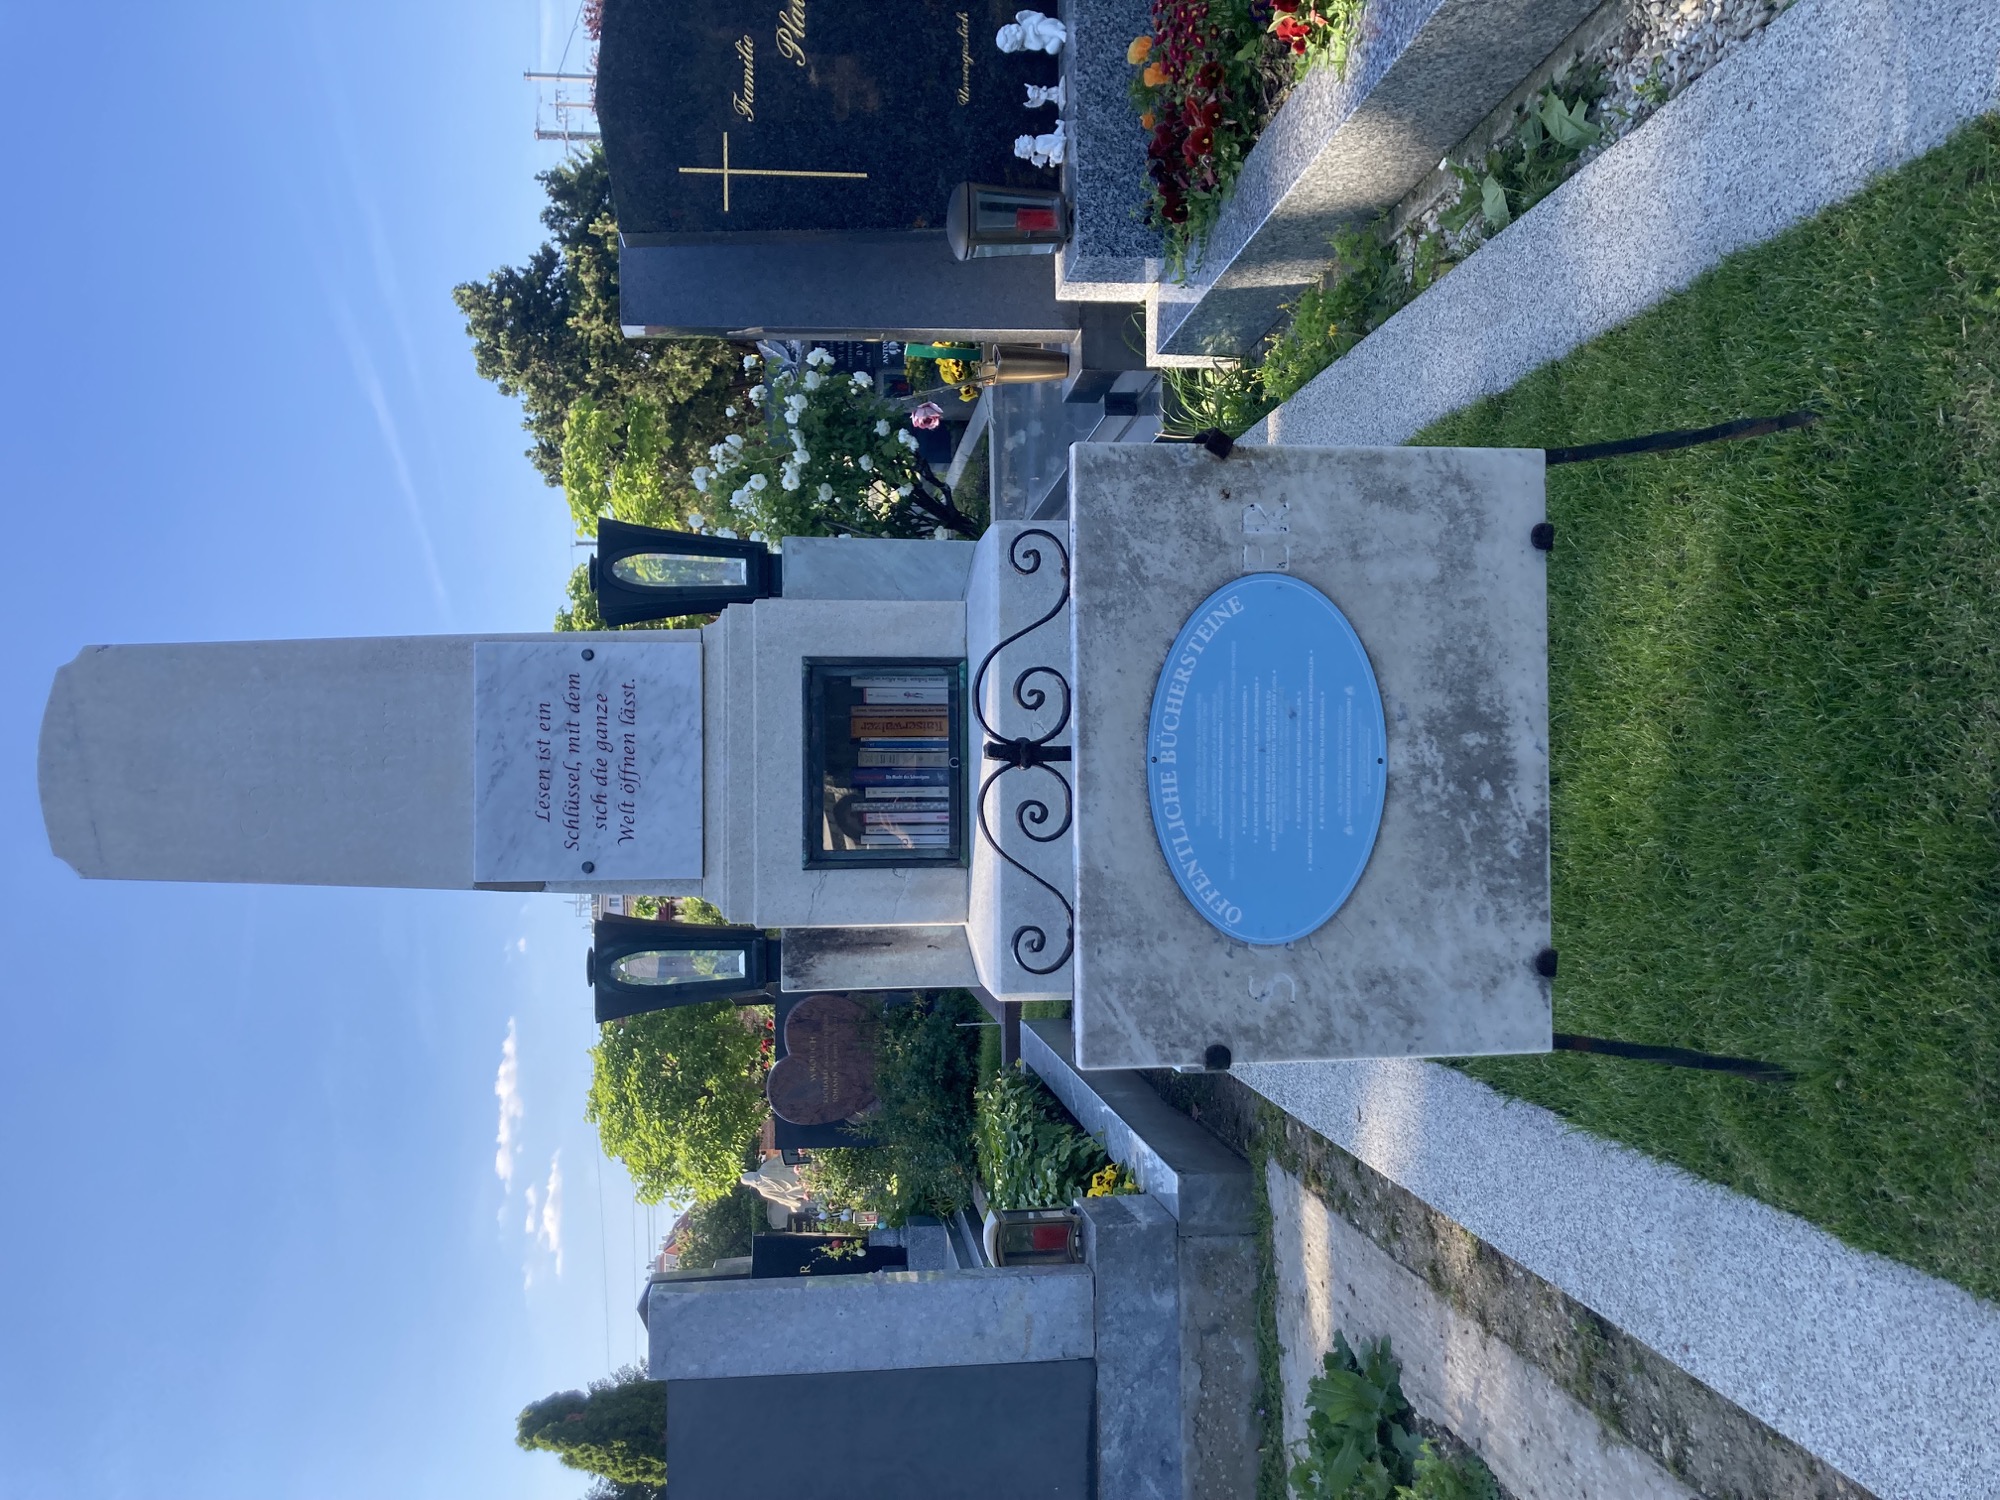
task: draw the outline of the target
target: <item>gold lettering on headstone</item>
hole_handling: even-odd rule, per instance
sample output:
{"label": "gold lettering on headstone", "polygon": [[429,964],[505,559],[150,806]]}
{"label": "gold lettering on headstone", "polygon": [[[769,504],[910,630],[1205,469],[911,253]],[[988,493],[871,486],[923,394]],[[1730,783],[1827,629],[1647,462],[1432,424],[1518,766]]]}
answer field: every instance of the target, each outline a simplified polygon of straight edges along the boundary
{"label": "gold lettering on headstone", "polygon": [[958,34],[961,44],[961,82],[957,95],[957,102],[962,107],[969,104],[971,96],[971,82],[972,54],[969,41],[969,14],[965,12],[956,12]]}
{"label": "gold lettering on headstone", "polygon": [[731,179],[737,177],[769,177],[815,179],[865,180],[869,174],[862,172],[752,168],[733,166],[730,161],[729,135],[723,132],[721,148],[722,163],[720,167],[696,167],[682,166],[677,169],[681,175],[712,175],[722,177],[724,213],[731,211],[730,190]]}
{"label": "gold lettering on headstone", "polygon": [[743,79],[741,92],[732,95],[732,104],[737,114],[749,121],[754,121],[754,40],[747,34],[739,38],[734,49],[743,66]]}
{"label": "gold lettering on headstone", "polygon": [[779,12],[776,36],[779,53],[801,67],[806,65],[806,57],[803,49],[806,32],[806,0],[787,0]]}

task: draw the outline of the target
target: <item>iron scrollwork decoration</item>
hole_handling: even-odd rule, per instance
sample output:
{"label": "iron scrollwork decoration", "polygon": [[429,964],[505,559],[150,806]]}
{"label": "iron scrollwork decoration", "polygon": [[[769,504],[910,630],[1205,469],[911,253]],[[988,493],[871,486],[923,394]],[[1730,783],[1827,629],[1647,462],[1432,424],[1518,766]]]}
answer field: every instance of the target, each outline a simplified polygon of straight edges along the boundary
{"label": "iron scrollwork decoration", "polygon": [[1056,764],[1072,760],[1070,747],[1050,744],[1070,723],[1073,690],[1062,670],[1043,664],[1029,666],[1016,675],[1010,691],[1015,702],[1029,714],[1039,714],[1049,702],[1050,690],[1038,680],[1050,678],[1061,699],[1055,723],[1038,736],[1003,737],[985,717],[983,694],[984,678],[1002,651],[1056,619],[1069,600],[1070,574],[1066,549],[1053,533],[1036,527],[1018,533],[1008,548],[1007,561],[1017,574],[1030,577],[1042,570],[1043,548],[1030,542],[1045,542],[1055,555],[1062,585],[1052,605],[1033,622],[1001,640],[981,661],[972,685],[972,708],[986,736],[983,759],[999,763],[981,782],[976,801],[980,835],[999,857],[1052,894],[1064,910],[1065,929],[1060,954],[1045,966],[1032,961],[1050,946],[1046,929],[1027,923],[1013,932],[1009,944],[1015,960],[1028,974],[1051,975],[1069,961],[1074,947],[1074,907],[1066,894],[1006,851],[993,835],[988,821],[987,792],[1003,777],[1016,770],[1040,770],[1052,776],[1061,790],[1062,812],[1053,830],[1044,831],[1054,816],[1048,802],[1040,797],[1024,799],[1016,809],[1014,818],[1023,835],[1037,843],[1054,843],[1071,828],[1074,794],[1068,779]]}

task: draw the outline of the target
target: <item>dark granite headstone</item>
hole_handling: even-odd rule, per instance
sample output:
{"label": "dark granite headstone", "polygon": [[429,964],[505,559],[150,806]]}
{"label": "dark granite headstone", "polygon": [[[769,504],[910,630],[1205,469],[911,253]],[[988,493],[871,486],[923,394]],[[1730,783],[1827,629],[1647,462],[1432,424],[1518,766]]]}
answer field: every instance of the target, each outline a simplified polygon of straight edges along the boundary
{"label": "dark granite headstone", "polygon": [[1057,175],[1014,157],[1014,138],[1053,128],[1054,111],[1025,109],[1025,83],[1053,84],[1060,75],[1059,59],[1040,53],[1002,54],[993,42],[1022,0],[754,0],[606,0],[595,95],[620,229],[626,236],[715,232],[921,230],[941,226],[949,191],[962,180],[1054,187]]}
{"label": "dark granite headstone", "polygon": [[843,994],[817,994],[795,1003],[783,1019],[784,1053],[773,1065],[766,1079],[766,1095],[774,1112],[782,1119],[801,1125],[825,1125],[853,1118],[877,1103],[874,1079],[877,1021],[867,1007]]}

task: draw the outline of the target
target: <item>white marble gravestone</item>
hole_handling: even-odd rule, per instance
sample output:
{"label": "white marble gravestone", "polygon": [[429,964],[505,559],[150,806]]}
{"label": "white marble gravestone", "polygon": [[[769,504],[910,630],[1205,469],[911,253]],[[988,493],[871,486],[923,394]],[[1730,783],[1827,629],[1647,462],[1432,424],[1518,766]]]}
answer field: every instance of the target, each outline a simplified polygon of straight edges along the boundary
{"label": "white marble gravestone", "polygon": [[[694,632],[653,632],[643,644],[622,636],[456,636],[88,647],[56,674],[41,732],[38,778],[52,850],[85,877],[462,889],[480,886],[695,894],[701,872],[700,637]],[[555,805],[546,823],[538,806],[539,706],[552,700],[552,732],[577,718],[578,747],[552,733]],[[576,764],[581,779],[578,848],[566,848],[560,807],[565,763]],[[570,673],[559,664],[586,648],[602,654],[576,681],[577,715],[562,704]],[[621,718],[630,711],[645,743],[628,767]],[[606,791],[605,828],[598,829],[592,795]],[[483,652],[491,674],[483,701],[478,682]],[[609,707],[600,751],[598,694]],[[595,852],[610,868],[584,872]]]}

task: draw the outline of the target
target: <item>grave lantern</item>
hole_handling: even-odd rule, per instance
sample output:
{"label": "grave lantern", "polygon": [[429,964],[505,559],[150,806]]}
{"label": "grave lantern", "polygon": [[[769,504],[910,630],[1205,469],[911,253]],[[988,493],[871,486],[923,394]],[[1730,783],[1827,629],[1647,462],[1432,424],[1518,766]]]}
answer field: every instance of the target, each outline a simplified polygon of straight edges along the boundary
{"label": "grave lantern", "polygon": [[622,626],[686,615],[719,613],[726,605],[780,594],[780,559],[761,542],[644,527],[605,518],[598,521],[597,550],[589,565],[589,580],[606,626]]}
{"label": "grave lantern", "polygon": [[999,1210],[997,1230],[993,1244],[993,1261],[998,1266],[1069,1264],[1081,1260],[1081,1216],[1072,1209]]}
{"label": "grave lantern", "polygon": [[996,256],[1051,253],[1069,238],[1068,207],[1060,191],[1016,188],[967,182],[954,189],[948,203],[945,223],[947,239],[955,257],[962,261]]}
{"label": "grave lantern", "polygon": [[595,1018],[600,1024],[637,1014],[684,1005],[722,1000],[762,998],[766,985],[778,979],[778,942],[757,928],[680,924],[609,915],[594,922],[593,946],[586,956],[586,977],[595,993]]}

